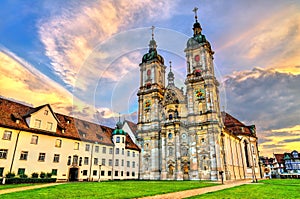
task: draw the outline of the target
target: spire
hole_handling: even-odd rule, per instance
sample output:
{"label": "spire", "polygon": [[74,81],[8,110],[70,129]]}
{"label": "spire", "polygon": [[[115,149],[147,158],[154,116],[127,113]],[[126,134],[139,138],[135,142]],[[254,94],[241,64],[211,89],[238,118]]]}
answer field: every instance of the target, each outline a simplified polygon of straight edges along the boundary
{"label": "spire", "polygon": [[150,47],[149,51],[157,48],[156,41],[154,39],[154,32],[155,26],[153,26],[151,27],[152,35],[152,39],[150,40],[149,47]]}
{"label": "spire", "polygon": [[198,21],[197,12],[198,8],[196,6],[193,10],[193,11],[195,14],[195,22],[193,26],[194,36],[200,35],[202,30],[200,23]]}
{"label": "spire", "polygon": [[123,125],[122,124],[121,120],[120,119],[120,112],[119,114],[119,120],[116,125],[117,129],[121,129]]}
{"label": "spire", "polygon": [[197,17],[197,12],[198,8],[196,6],[193,10],[193,11],[195,14],[195,22],[198,22]]}
{"label": "spire", "polygon": [[171,63],[173,62],[169,61],[170,65],[170,70],[168,74],[168,85],[174,85],[174,73],[172,71],[172,67]]}

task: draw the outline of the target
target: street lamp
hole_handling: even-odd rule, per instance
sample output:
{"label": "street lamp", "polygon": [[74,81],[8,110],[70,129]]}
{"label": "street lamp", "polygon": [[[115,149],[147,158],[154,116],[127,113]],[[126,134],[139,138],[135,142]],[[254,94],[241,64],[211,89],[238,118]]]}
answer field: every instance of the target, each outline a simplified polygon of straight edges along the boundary
{"label": "street lamp", "polygon": [[102,181],[101,180],[101,167],[102,165],[100,163],[99,168],[99,175],[98,182]]}

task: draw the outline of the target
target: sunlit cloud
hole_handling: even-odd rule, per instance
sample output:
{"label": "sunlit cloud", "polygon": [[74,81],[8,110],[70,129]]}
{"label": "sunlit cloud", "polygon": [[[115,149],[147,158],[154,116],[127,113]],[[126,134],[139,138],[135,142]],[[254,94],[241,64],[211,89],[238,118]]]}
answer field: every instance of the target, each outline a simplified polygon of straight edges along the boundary
{"label": "sunlit cloud", "polygon": [[[78,8],[74,5],[69,8],[66,8],[60,15],[56,15],[41,20],[38,26],[40,27],[39,32],[40,38],[45,47],[46,54],[52,61],[53,69],[62,80],[71,87],[73,87],[76,81],[78,73],[86,59],[96,46],[114,34],[121,30],[127,29],[141,23],[145,20],[163,19],[169,17],[169,10],[174,6],[175,2],[173,1],[157,1],[154,3],[150,0],[144,1],[132,0],[134,1],[121,0],[116,1],[96,1],[92,3],[85,3],[78,4]],[[101,66],[98,66],[97,70],[101,70]],[[85,87],[81,89],[87,89]]]}

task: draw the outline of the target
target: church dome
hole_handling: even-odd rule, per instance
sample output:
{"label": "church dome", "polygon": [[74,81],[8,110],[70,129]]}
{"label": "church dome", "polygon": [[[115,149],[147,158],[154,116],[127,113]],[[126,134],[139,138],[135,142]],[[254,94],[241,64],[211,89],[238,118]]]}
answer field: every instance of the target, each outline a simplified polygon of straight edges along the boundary
{"label": "church dome", "polygon": [[162,64],[164,64],[164,60],[162,56],[158,54],[156,49],[154,49],[150,48],[148,53],[144,54],[143,58],[142,59],[142,63],[145,63],[153,60],[157,60]]}

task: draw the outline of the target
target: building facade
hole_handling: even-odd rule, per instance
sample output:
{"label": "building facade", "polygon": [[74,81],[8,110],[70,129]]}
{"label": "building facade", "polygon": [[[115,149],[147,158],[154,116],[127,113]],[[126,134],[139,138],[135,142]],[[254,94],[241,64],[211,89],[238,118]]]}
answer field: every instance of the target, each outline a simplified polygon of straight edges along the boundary
{"label": "building facade", "polygon": [[115,129],[113,129],[65,115],[54,113],[49,104],[34,108],[5,99],[0,98],[0,177],[4,176],[8,173],[14,173],[17,175],[26,175],[30,178],[32,173],[37,172],[53,173],[51,175],[61,181],[85,181],[137,179],[139,170],[139,148],[131,139],[129,135],[123,130],[119,121]]}
{"label": "building facade", "polygon": [[158,54],[156,41],[152,29],[152,38],[149,44],[149,52],[144,55],[140,64],[140,87],[138,91],[138,140],[141,150],[140,173],[141,179],[162,180],[222,180],[253,178],[259,174],[258,161],[257,139],[254,125],[246,126],[242,123],[227,113],[220,113],[219,84],[215,76],[213,60],[213,51],[210,44],[202,32],[202,28],[195,15],[195,22],[193,26],[193,35],[188,41],[185,49],[186,59],[186,77],[185,82],[186,90],[177,88],[174,82],[175,77],[172,71],[171,61],[166,83],[166,67],[162,56]]}

